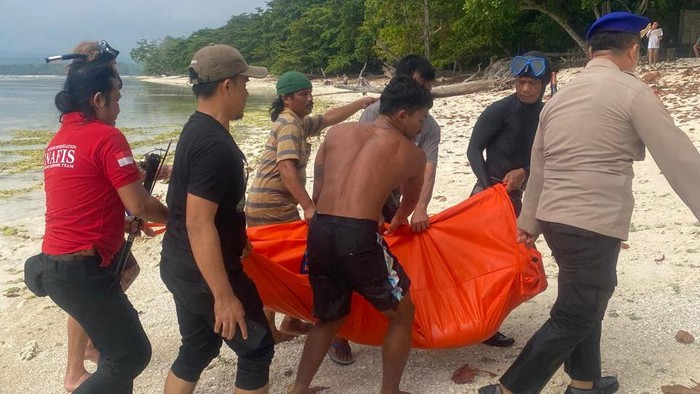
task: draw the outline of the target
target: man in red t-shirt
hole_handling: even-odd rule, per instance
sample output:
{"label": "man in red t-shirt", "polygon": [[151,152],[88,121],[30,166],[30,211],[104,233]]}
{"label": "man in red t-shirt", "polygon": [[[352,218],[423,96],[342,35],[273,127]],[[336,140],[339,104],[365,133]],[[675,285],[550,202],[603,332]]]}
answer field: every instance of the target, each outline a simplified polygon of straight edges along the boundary
{"label": "man in red t-shirt", "polygon": [[108,63],[78,61],[70,65],[64,89],[56,95],[55,102],[61,114],[62,126],[48,146],[44,156],[46,203],[46,230],[41,253],[28,259],[25,265],[25,281],[29,289],[39,296],[47,295],[82,326],[100,353],[100,361],[94,375],[87,374],[76,383],[74,393],[99,392],[132,392],[134,379],[144,369],[150,359],[151,348],[136,311],[123,292],[115,269],[118,252],[124,241],[124,210],[147,220],[166,222],[168,211],[158,200],[149,195],[143,187],[129,146],[124,136],[114,125],[120,111],[119,104],[121,81],[114,67]]}

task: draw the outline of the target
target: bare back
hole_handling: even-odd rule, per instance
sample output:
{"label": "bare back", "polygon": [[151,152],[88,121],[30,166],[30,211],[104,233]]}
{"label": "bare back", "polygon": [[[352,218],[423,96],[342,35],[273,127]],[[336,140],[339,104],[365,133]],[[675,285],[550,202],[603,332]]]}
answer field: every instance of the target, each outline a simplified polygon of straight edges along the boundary
{"label": "bare back", "polygon": [[379,218],[382,207],[391,191],[404,184],[408,184],[414,189],[420,190],[426,160],[425,155],[410,139],[395,129],[377,127],[369,123],[347,123],[338,125],[330,129],[318,152],[315,169],[316,173],[315,179],[320,183],[314,187],[320,187],[316,209],[320,213],[345,217],[375,220]]}

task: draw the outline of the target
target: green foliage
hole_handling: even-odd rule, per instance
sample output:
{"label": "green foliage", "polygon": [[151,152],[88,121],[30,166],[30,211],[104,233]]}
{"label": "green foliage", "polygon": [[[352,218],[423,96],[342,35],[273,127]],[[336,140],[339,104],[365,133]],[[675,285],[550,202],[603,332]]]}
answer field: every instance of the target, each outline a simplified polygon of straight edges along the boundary
{"label": "green foliage", "polygon": [[[213,29],[203,29],[181,38],[166,37],[161,40],[140,40],[131,53],[132,58],[143,64],[145,73],[159,75],[185,74],[192,54],[200,48],[211,43],[224,43],[237,47],[251,64],[265,65],[275,74],[290,70],[316,74],[323,72],[340,74],[359,71],[366,63],[371,72],[378,72],[382,63],[391,64],[408,53],[428,54],[436,68],[461,68],[487,62],[490,57],[510,56],[532,49],[548,52],[579,51],[585,47],[582,37],[597,15],[620,10],[644,11],[646,15],[672,26],[685,2],[681,0],[357,0],[270,0],[264,10],[232,16],[225,26]],[[669,36],[676,33],[669,29]]]}
{"label": "green foliage", "polygon": [[190,52],[187,43],[199,43],[201,36],[196,32],[192,34],[191,39],[175,38],[168,36],[161,40],[139,40],[136,47],[130,51],[130,56],[136,61],[144,65],[144,73],[150,75],[180,75],[185,73],[189,60],[194,52]]}

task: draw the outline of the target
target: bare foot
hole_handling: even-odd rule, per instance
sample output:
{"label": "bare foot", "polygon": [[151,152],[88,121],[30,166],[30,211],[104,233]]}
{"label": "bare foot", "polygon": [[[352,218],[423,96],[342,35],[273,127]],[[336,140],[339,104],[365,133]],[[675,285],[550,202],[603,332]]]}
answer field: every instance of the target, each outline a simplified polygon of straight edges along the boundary
{"label": "bare foot", "polygon": [[273,339],[276,345],[277,344],[283,342],[292,340],[296,338],[297,336],[284,333],[276,329],[272,329],[271,332]]}
{"label": "bare foot", "polygon": [[69,376],[67,373],[64,379],[64,387],[67,392],[72,392],[78,388],[83,382],[89,378],[92,374],[84,370],[81,375],[73,376]]}
{"label": "bare foot", "polygon": [[88,340],[84,356],[84,360],[88,360],[94,362],[96,365],[98,362],[100,353],[95,348],[91,340]]}
{"label": "bare foot", "polygon": [[298,336],[307,335],[309,331],[313,328],[313,324],[301,321],[302,320],[289,316],[285,316],[280,325],[279,331],[288,334]]}

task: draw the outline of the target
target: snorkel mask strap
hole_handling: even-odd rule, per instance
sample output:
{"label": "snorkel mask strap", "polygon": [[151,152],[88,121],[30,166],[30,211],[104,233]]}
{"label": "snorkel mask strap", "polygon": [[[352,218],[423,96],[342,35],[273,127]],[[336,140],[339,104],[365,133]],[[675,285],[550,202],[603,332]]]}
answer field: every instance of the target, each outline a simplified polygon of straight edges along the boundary
{"label": "snorkel mask strap", "polygon": [[47,63],[63,61],[68,60],[74,60],[78,59],[84,61],[88,60],[87,59],[87,55],[83,54],[72,53],[72,54],[59,55],[47,57],[45,58],[45,62]]}

